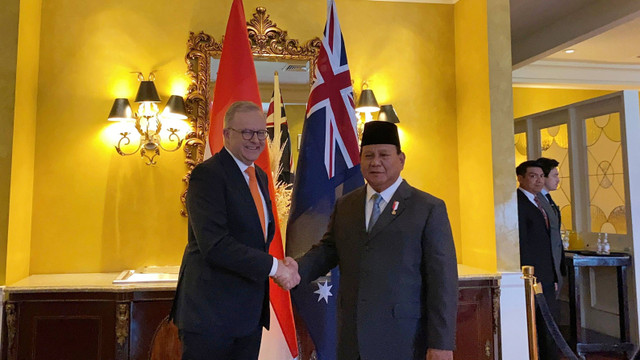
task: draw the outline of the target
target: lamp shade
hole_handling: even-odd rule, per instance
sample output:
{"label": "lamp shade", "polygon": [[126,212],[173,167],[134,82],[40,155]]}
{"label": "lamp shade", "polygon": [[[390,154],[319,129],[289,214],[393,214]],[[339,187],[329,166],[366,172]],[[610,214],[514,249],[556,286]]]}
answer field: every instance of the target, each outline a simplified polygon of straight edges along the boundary
{"label": "lamp shade", "polygon": [[378,111],[380,109],[373,92],[371,89],[364,89],[361,94],[356,107],[356,111],[361,112],[369,112],[369,113]]}
{"label": "lamp shade", "polygon": [[135,100],[135,102],[139,103],[144,102],[152,102],[157,103],[161,101],[156,89],[155,85],[153,81],[141,81]]}
{"label": "lamp shade", "polygon": [[166,118],[183,120],[188,118],[187,117],[184,100],[181,96],[176,95],[172,95],[169,99],[161,115]]}
{"label": "lamp shade", "polygon": [[132,110],[128,99],[124,98],[116,98],[114,102],[108,117],[108,121],[121,121],[132,120]]}
{"label": "lamp shade", "polygon": [[383,105],[380,107],[380,111],[378,115],[378,120],[380,121],[384,121],[394,123],[398,123],[400,122],[398,118],[394,108],[393,109],[393,105]]}

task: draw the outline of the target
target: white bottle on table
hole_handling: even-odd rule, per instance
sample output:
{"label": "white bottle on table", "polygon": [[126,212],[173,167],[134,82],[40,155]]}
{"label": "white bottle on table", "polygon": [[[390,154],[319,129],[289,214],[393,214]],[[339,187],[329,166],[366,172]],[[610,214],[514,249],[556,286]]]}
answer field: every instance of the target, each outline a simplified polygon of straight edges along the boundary
{"label": "white bottle on table", "polygon": [[605,233],[605,235],[603,243],[603,254],[608,255],[610,254],[610,245],[608,241],[608,233]]}
{"label": "white bottle on table", "polygon": [[564,250],[568,250],[570,244],[569,241],[568,231],[563,231],[562,239],[562,243]]}
{"label": "white bottle on table", "polygon": [[602,233],[599,233],[598,235],[597,244],[597,248],[596,253],[598,254],[602,254],[603,252],[603,246],[602,237]]}

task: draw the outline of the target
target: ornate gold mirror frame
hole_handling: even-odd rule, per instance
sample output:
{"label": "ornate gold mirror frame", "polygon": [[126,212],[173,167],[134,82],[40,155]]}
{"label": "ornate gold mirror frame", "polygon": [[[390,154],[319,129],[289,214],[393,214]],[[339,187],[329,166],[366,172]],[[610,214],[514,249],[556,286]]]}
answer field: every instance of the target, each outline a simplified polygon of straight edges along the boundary
{"label": "ornate gold mirror frame", "polygon": [[[191,32],[187,43],[188,51],[185,58],[188,68],[187,74],[190,79],[187,96],[185,101],[186,109],[189,115],[193,131],[186,136],[184,148],[186,156],[187,174],[182,178],[187,187],[181,195],[181,201],[183,205],[181,212],[183,216],[187,215],[184,206],[191,172],[195,166],[204,160],[204,152],[207,140],[209,125],[209,110],[213,94],[213,87],[211,83],[211,58],[219,58],[222,52],[223,38],[219,43],[211,36],[203,32],[197,34]],[[278,27],[276,23],[271,21],[264,7],[257,7],[253,17],[247,23],[248,34],[254,59],[270,59],[274,61],[291,59],[309,61],[310,66],[309,73],[311,82],[316,66],[315,62],[320,50],[321,40],[317,37],[308,41],[302,46],[297,39],[289,39],[286,31]]]}

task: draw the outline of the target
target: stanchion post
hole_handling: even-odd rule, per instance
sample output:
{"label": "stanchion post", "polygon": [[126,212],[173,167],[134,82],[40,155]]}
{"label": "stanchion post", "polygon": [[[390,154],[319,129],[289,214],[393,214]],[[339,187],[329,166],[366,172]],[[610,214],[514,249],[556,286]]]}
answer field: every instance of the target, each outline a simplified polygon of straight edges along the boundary
{"label": "stanchion post", "polygon": [[529,357],[530,360],[539,360],[538,353],[536,322],[535,309],[535,297],[534,288],[536,284],[536,279],[534,275],[534,266],[522,266],[522,270],[525,288],[526,309],[528,333]]}

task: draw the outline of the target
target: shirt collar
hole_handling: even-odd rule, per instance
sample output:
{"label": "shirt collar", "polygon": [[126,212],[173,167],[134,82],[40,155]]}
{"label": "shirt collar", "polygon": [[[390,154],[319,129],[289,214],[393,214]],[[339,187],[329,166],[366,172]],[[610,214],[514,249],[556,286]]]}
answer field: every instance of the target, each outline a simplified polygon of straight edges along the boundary
{"label": "shirt collar", "polygon": [[524,193],[522,194],[525,194],[529,200],[535,203],[535,194],[532,193],[528,191],[523,189],[524,188],[519,187],[518,189]]}
{"label": "shirt collar", "polygon": [[[385,203],[389,203],[389,202],[397,189],[399,187],[403,180],[401,176],[398,176],[398,177],[394,183],[386,189],[379,193],[385,202]],[[372,195],[376,193],[377,192],[373,189],[372,189],[370,185],[367,185],[366,198],[368,200],[370,199]]]}
{"label": "shirt collar", "polygon": [[247,165],[235,157],[231,151],[225,147],[224,148],[231,156],[234,160],[238,166],[241,172],[244,173],[248,167],[252,167],[254,166],[253,162],[251,165]]}
{"label": "shirt collar", "polygon": [[541,194],[545,196],[545,198],[548,193],[549,195],[549,191],[545,188],[543,187],[541,191]]}

